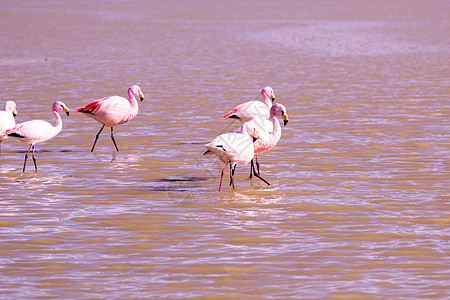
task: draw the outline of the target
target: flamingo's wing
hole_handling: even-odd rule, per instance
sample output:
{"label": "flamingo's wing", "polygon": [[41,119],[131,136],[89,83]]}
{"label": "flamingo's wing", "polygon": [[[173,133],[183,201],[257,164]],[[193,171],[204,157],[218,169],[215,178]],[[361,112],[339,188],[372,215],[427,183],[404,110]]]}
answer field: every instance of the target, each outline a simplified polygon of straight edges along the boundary
{"label": "flamingo's wing", "polygon": [[14,127],[5,131],[4,134],[6,136],[21,138],[25,138],[25,136],[22,132],[23,123],[21,123]]}
{"label": "flamingo's wing", "polygon": [[14,137],[28,141],[36,141],[39,143],[45,141],[54,137],[55,136],[54,127],[48,122],[41,120],[32,120],[19,124],[13,128],[7,131],[7,136]]}
{"label": "flamingo's wing", "polygon": [[75,111],[75,113],[80,112],[84,113],[89,114],[95,115],[95,112],[100,108],[102,103],[106,100],[110,98],[111,97],[104,97],[106,98],[99,99],[92,102],[83,107],[80,108]]}
{"label": "flamingo's wing", "polygon": [[243,103],[237,106],[224,116],[223,115],[222,119],[230,118],[233,118],[240,119],[239,112],[243,110],[247,103]]}
{"label": "flamingo's wing", "polygon": [[246,122],[251,120],[255,118],[263,118],[268,119],[270,115],[270,111],[268,107],[262,102],[258,101],[251,101],[240,104],[236,107],[221,119],[230,118],[234,118],[238,119],[242,122]]}

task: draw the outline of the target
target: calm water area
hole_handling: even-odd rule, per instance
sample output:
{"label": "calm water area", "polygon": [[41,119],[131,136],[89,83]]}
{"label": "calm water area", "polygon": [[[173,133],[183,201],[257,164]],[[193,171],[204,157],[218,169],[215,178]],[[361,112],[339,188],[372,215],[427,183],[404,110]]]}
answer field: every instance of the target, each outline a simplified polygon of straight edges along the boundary
{"label": "calm water area", "polygon": [[[55,100],[63,101],[72,112],[93,100],[112,95],[126,96],[129,85],[138,84],[146,96],[135,119],[113,128],[120,152],[116,152],[106,128],[93,153],[89,151],[101,124],[81,114],[62,115],[64,129],[54,139],[36,146],[37,173],[30,158],[26,172],[20,172],[28,145],[11,138],[3,143],[0,159],[0,299],[450,299],[450,202],[450,2],[445,0],[323,0],[163,1],[79,0],[14,1],[0,0],[0,109],[8,99],[17,102],[17,123],[38,119],[54,122],[50,107]],[[272,185],[247,180],[250,166],[237,166],[235,191],[225,182],[222,192],[217,192],[223,163],[214,157],[202,155],[205,144],[221,133],[237,129],[239,122],[220,118],[241,102],[259,99],[261,88],[271,85],[278,101],[288,109],[289,121],[276,148],[259,156],[262,174]]]}

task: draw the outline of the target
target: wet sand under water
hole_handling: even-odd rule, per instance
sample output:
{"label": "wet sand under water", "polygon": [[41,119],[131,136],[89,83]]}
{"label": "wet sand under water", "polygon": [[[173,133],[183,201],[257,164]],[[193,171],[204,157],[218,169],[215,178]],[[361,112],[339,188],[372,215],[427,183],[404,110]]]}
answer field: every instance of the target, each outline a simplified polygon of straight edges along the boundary
{"label": "wet sand under water", "polygon": [[[73,111],[93,100],[110,95],[126,96],[127,87],[137,83],[146,95],[137,118],[114,129],[120,152],[116,152],[105,128],[93,153],[89,152],[100,124],[79,114],[63,115],[64,130],[53,140],[36,146],[39,171],[35,172],[30,159],[25,173],[20,173],[27,145],[11,139],[4,142],[0,159],[0,292],[5,299],[103,298],[282,299],[445,299],[449,297],[449,120],[449,1],[281,1],[214,2],[208,1],[76,1],[28,1],[19,3],[4,1],[0,6],[1,47],[0,62],[0,101],[15,100],[18,110],[17,123],[39,118],[52,121],[51,106],[55,100],[64,101]],[[276,148],[260,156],[262,174],[272,185],[247,181],[249,166],[237,166],[236,191],[225,185],[221,193],[217,192],[222,164],[217,158],[203,156],[204,144],[219,134],[237,128],[239,122],[219,119],[237,104],[257,98],[262,87],[273,86],[278,102],[286,106],[290,119]]]}

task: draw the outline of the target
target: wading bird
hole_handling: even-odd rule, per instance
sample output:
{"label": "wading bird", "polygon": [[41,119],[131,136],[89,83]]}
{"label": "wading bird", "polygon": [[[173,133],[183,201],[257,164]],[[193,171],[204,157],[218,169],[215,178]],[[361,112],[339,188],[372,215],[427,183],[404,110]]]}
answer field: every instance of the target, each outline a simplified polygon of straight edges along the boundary
{"label": "wading bird", "polygon": [[135,96],[139,96],[141,101],[144,99],[144,95],[138,85],[133,85],[128,90],[128,100],[119,96],[112,96],[96,100],[83,107],[76,110],[76,112],[80,112],[94,119],[103,125],[100,130],[96,135],[94,143],[91,150],[93,152],[100,134],[104,128],[106,126],[111,128],[111,138],[117,151],[119,150],[113,135],[113,127],[131,120],[137,115],[139,110],[138,103]]}
{"label": "wading bird", "polygon": [[257,156],[258,155],[273,149],[281,137],[281,127],[277,118],[280,117],[284,120],[284,127],[288,122],[288,117],[286,109],[282,104],[276,103],[271,107],[269,119],[257,118],[243,124],[237,132],[256,130],[258,137],[254,144],[254,153],[255,157],[251,161],[251,167],[249,179],[251,179],[253,175],[265,182],[266,184],[271,185],[265,179],[260,176],[260,167]]}
{"label": "wading bird", "polygon": [[264,102],[258,101],[249,101],[241,104],[237,106],[225,115],[221,119],[232,118],[237,119],[243,122],[247,122],[255,118],[261,118],[268,119],[270,116],[270,109],[274,100],[275,102],[275,95],[271,87],[266,87],[262,89],[261,93]]}
{"label": "wading bird", "polygon": [[6,101],[4,107],[4,111],[0,111],[0,153],[1,151],[1,147],[3,140],[7,138],[7,135],[4,134],[6,130],[8,130],[14,127],[16,123],[15,122],[15,117],[17,114],[16,105],[14,101]]}
{"label": "wading bird", "polygon": [[237,164],[248,164],[252,159],[254,155],[254,149],[253,142],[258,138],[254,130],[253,134],[249,134],[247,130],[245,130],[241,133],[225,133],[218,136],[212,141],[205,145],[207,149],[204,153],[204,155],[209,154],[215,154],[222,162],[226,164],[221,173],[221,176],[219,188],[219,193],[221,190],[223,177],[227,166],[230,166],[230,185],[234,188],[234,175]]}
{"label": "wading bird", "polygon": [[53,138],[61,131],[62,127],[62,120],[58,112],[63,111],[69,116],[69,109],[63,102],[57,101],[52,105],[52,112],[56,120],[56,125],[53,127],[51,123],[41,120],[34,120],[21,123],[11,129],[6,131],[6,134],[10,137],[14,137],[31,145],[25,155],[24,163],[23,168],[23,173],[25,170],[26,164],[29,152],[32,150],[32,158],[34,163],[35,169],[37,172],[37,167],[35,155],[35,146],[36,144],[45,142]]}

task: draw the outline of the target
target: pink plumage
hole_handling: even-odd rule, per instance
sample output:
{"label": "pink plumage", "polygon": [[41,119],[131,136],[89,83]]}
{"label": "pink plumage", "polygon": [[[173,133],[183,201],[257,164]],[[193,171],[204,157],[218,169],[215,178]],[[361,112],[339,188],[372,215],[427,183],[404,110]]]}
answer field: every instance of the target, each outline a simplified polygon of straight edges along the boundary
{"label": "pink plumage", "polygon": [[262,89],[261,93],[264,102],[258,101],[249,101],[241,104],[237,106],[221,118],[223,119],[230,118],[234,118],[239,120],[242,122],[247,122],[253,119],[258,117],[267,119],[270,115],[270,109],[275,98],[275,96],[272,87],[266,87]]}
{"label": "pink plumage", "polygon": [[[222,119],[231,118],[237,118],[237,115],[239,111],[243,110],[243,109],[248,102],[244,103],[243,103],[237,106],[224,116],[223,115]],[[231,117],[234,116],[236,117]]]}
{"label": "pink plumage", "polygon": [[270,115],[269,119],[260,119],[262,120],[254,119],[251,121],[247,122],[242,125],[242,128],[247,128],[247,130],[251,130],[256,129],[258,136],[258,140],[254,144],[255,151],[255,156],[271,150],[278,142],[281,137],[281,127],[279,122],[277,118],[282,117],[285,126],[288,121],[288,117],[286,109],[283,104],[277,103],[272,106],[270,111]]}
{"label": "pink plumage", "polygon": [[80,112],[94,119],[103,125],[97,134],[91,150],[92,153],[100,134],[104,128],[106,126],[111,128],[111,138],[117,151],[119,151],[113,133],[113,127],[115,126],[129,121],[137,115],[139,110],[138,103],[135,96],[139,96],[141,101],[145,98],[139,86],[133,85],[128,90],[128,99],[118,96],[111,96],[96,100],[76,110],[76,112]]}
{"label": "pink plumage", "polygon": [[[276,103],[270,108],[270,116],[268,119],[260,118],[255,118],[250,121],[243,124],[236,132],[242,132],[246,131],[249,132],[257,131],[258,139],[254,144],[254,153],[255,157],[251,162],[251,167],[249,179],[254,175],[266,183],[266,184],[270,184],[260,176],[260,168],[257,156],[258,155],[273,149],[281,137],[281,127],[277,117],[282,117],[285,126],[288,122],[288,116],[285,108],[282,104]],[[256,161],[256,167],[254,166]]]}
{"label": "pink plumage", "polygon": [[94,114],[97,110],[101,108],[101,105],[102,101],[106,100],[111,97],[104,97],[106,98],[99,99],[92,102],[83,107],[76,110],[75,113],[80,112],[88,113],[90,114]]}

